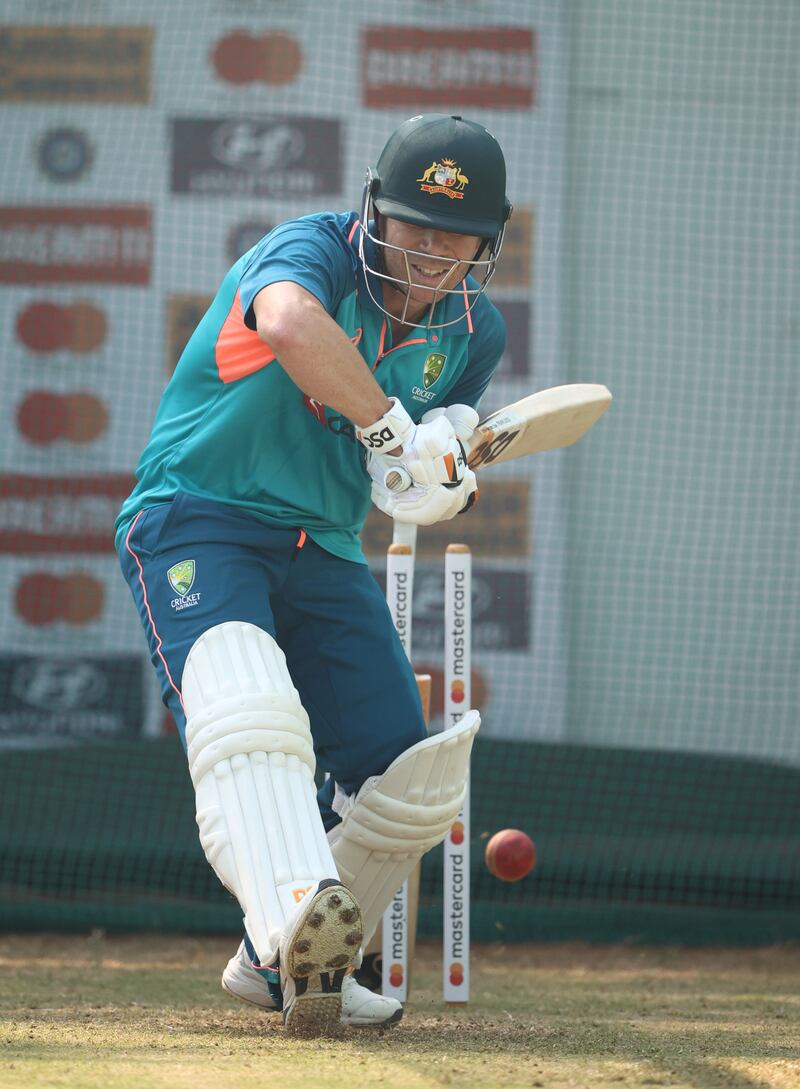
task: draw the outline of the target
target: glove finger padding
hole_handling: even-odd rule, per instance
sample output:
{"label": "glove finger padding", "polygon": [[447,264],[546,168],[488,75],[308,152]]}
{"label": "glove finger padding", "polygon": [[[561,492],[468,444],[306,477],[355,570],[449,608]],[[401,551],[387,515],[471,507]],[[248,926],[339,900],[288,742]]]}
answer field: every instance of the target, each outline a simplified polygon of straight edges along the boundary
{"label": "glove finger padding", "polygon": [[383,485],[389,484],[395,491],[395,486],[391,484],[391,475],[397,475],[404,481],[400,490],[416,485],[431,486],[436,484],[457,485],[463,478],[466,462],[464,447],[456,436],[451,424],[443,415],[427,423],[418,425],[413,434],[402,446],[400,454],[396,456],[372,451],[367,454],[366,468],[373,481]]}
{"label": "glove finger padding", "polygon": [[479,422],[479,413],[469,405],[458,404],[443,408],[437,408],[429,410],[421,417],[421,424],[443,416],[451,423],[457,437],[462,444],[467,445],[471,439]]}
{"label": "glove finger padding", "polygon": [[461,481],[466,463],[463,447],[455,435],[452,424],[443,416],[432,421],[418,426],[410,442],[404,444],[402,454],[399,458],[383,457],[387,466],[401,465],[409,473],[414,483],[422,485],[445,484],[457,484]]}

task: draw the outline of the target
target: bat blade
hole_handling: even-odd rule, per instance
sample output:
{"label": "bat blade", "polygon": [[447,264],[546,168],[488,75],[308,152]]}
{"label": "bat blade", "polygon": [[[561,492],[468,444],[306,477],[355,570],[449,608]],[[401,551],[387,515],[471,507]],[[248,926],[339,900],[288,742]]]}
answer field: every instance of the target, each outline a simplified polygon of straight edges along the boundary
{"label": "bat blade", "polygon": [[479,422],[468,451],[468,463],[472,469],[499,464],[515,458],[571,445],[583,437],[606,410],[612,401],[612,395],[605,385],[577,383],[559,386],[537,392],[497,411]]}

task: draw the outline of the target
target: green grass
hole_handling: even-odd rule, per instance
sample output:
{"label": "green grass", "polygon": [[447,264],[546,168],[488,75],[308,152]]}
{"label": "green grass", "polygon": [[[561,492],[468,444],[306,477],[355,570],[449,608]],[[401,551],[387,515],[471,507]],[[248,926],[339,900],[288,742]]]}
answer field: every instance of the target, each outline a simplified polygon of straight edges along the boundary
{"label": "green grass", "polygon": [[473,1003],[465,1009],[442,1006],[435,947],[420,947],[412,997],[403,1024],[384,1033],[346,1032],[338,1040],[296,1041],[286,1037],[279,1018],[233,1002],[219,988],[219,972],[233,949],[230,940],[162,937],[82,938],[48,935],[0,937],[0,1088],[50,1086],[68,1089],[147,1089],[151,1087],[325,1089],[382,1085],[396,1089],[435,1089],[440,1086],[638,1089],[642,1085],[700,1089],[796,1089],[800,1084],[800,948],[791,947],[750,950],[678,950],[617,946],[492,946],[473,951]]}

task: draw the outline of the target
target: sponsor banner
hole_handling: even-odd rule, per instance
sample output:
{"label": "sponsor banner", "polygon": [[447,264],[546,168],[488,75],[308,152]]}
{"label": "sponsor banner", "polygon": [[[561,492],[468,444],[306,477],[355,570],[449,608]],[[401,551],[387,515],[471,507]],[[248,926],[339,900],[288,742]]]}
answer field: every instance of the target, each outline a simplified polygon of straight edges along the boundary
{"label": "sponsor banner", "polygon": [[108,330],[108,323],[105,311],[94,303],[83,301],[67,305],[59,304],[46,300],[35,300],[24,307],[17,315],[15,330],[17,338],[30,352],[47,353],[63,350],[81,354],[93,352],[100,348],[105,341]]}
{"label": "sponsor banner", "polygon": [[408,909],[408,881],[406,881],[394,897],[390,905],[383,914],[382,922],[382,994],[396,999],[401,1002],[406,1002],[408,993],[408,950],[409,946]]}
{"label": "sponsor banner", "polygon": [[507,345],[497,373],[500,378],[528,377],[533,374],[533,362],[530,347],[530,328],[532,305],[528,301],[495,299],[493,301],[500,311],[506,323],[507,335]]}
{"label": "sponsor banner", "polygon": [[36,162],[41,173],[53,182],[60,183],[77,181],[87,173],[91,167],[94,159],[94,148],[87,134],[82,130],[70,127],[61,127],[46,131],[38,142],[36,148]]}
{"label": "sponsor banner", "polygon": [[67,553],[107,553],[113,550],[114,521],[122,503],[133,487],[134,477],[126,474],[94,476],[44,477],[0,474],[0,553],[21,555]]}
{"label": "sponsor banner", "polygon": [[536,73],[536,34],[530,27],[475,27],[462,29],[390,26],[367,26],[362,32],[362,93],[364,105],[377,108],[416,106],[468,106],[530,109],[534,104]]}
{"label": "sponsor banner", "polygon": [[[530,644],[529,625],[531,602],[531,576],[527,570],[506,571],[477,566],[473,569],[472,590],[472,651],[527,650]],[[439,654],[444,644],[444,580],[442,566],[417,562],[413,594],[413,651],[415,662],[424,654]],[[379,582],[385,586],[385,576],[380,572],[374,572]]]}
{"label": "sponsor banner", "polygon": [[472,555],[464,546],[456,545],[447,550],[445,558],[444,666],[444,724],[446,729],[457,723],[465,711],[473,706],[471,699],[472,571]]}
{"label": "sponsor banner", "polygon": [[0,206],[0,283],[49,283],[80,282],[145,285],[149,284],[152,253],[151,215],[149,206],[83,206],[61,207],[39,206]]}
{"label": "sponsor banner", "polygon": [[342,145],[340,120],[303,116],[275,116],[231,118],[172,119],[171,187],[173,192],[207,196],[216,194],[229,200],[236,197],[262,197],[303,198],[340,193],[342,188]]}
{"label": "sponsor banner", "polygon": [[81,627],[95,623],[102,618],[105,610],[106,587],[102,579],[85,571],[76,571],[55,575],[50,570],[42,569],[29,572],[18,578],[14,590],[14,607],[17,617],[24,623],[34,628],[56,624],[65,624],[71,627]]}
{"label": "sponsor banner", "polygon": [[53,655],[0,655],[0,747],[41,747],[70,743],[105,741],[133,737],[141,732],[143,719],[143,660],[140,656],[64,657]]}
{"label": "sponsor banner", "polygon": [[154,31],[152,27],[70,26],[0,26],[0,103],[82,103],[145,104],[151,101],[151,60]]}
{"label": "sponsor banner", "polygon": [[[531,552],[530,499],[533,485],[531,479],[517,479],[511,480],[481,475],[479,482],[481,490],[479,503],[466,515],[458,517],[457,522],[448,521],[420,529],[416,551],[417,559],[428,560],[441,559],[448,544],[456,540],[469,545],[477,556],[490,556],[494,558],[527,558]],[[373,507],[369,512],[362,534],[362,545],[366,555],[373,559],[383,558],[392,539],[392,520]]]}
{"label": "sponsor banner", "polygon": [[[468,791],[463,807],[445,839],[443,847],[443,994],[446,1002],[468,1002],[469,996],[470,806]],[[444,709],[443,728],[448,729],[457,723],[466,710],[474,706],[471,681],[472,591],[472,555],[462,546],[455,546],[446,552],[445,565],[444,672]]]}
{"label": "sponsor banner", "polygon": [[302,54],[300,45],[296,38],[284,33],[272,33],[257,35],[241,31],[234,31],[221,38],[214,46],[212,52],[212,62],[217,75],[222,80],[234,85],[244,85],[257,82],[273,85],[289,84],[297,78],[302,65]]}
{"label": "sponsor banner", "polygon": [[167,335],[166,352],[166,368],[168,375],[172,374],[188,341],[213,300],[213,296],[202,294],[169,295],[166,300],[166,331]]}
{"label": "sponsor banner", "polygon": [[534,282],[533,265],[534,215],[530,209],[515,207],[507,225],[501,252],[491,284],[491,295],[499,288],[508,289],[531,288]]}
{"label": "sponsor banner", "polygon": [[445,839],[443,848],[443,994],[445,1002],[452,1003],[468,1002],[470,995],[470,845],[471,830],[470,821],[470,792],[468,787],[463,808]]}
{"label": "sponsor banner", "polygon": [[34,390],[26,394],[16,409],[16,423],[20,435],[32,445],[45,446],[58,441],[83,445],[93,442],[107,431],[109,419],[108,409],[105,403],[93,393],[82,391],[66,394],[55,393],[47,390]]}
{"label": "sponsor banner", "polygon": [[402,554],[391,553],[387,557],[386,597],[391,617],[406,656],[411,656],[412,616],[411,608],[414,577],[414,557],[412,553]]}

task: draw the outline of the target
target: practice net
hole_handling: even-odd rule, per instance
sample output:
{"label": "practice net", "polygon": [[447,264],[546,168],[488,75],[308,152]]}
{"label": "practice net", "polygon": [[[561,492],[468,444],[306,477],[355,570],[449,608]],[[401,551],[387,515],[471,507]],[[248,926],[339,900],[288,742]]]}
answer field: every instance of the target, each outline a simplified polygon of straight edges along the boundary
{"label": "practice net", "polygon": [[[569,382],[605,382],[616,396],[610,411],[581,444],[482,473],[480,504],[467,518],[420,533],[414,612],[414,666],[433,675],[434,729],[442,716],[443,552],[451,540],[470,544],[474,556],[473,693],[485,719],[472,763],[472,938],[762,942],[800,938],[800,749],[798,672],[798,219],[800,10],[794,0],[582,0],[509,0],[496,4],[295,3],[123,0],[109,8],[73,3],[33,6],[10,0],[0,30],[0,97],[5,121],[0,210],[3,404],[0,481],[0,928],[238,930],[241,914],[209,869],[199,845],[186,760],[160,701],[138,618],[112,548],[112,526],[172,368],[230,264],[279,221],[312,211],[357,209],[364,172],[398,122],[418,112],[457,112],[486,124],[505,148],[514,212],[491,296],[506,317],[509,346],[481,409],[492,410],[538,389]],[[484,840],[504,827],[521,827],[536,840],[539,863],[523,882],[500,884],[482,865]],[[436,850],[422,869],[421,933],[441,932],[442,858]],[[376,513],[365,527],[365,552],[381,579],[391,527]]]}

